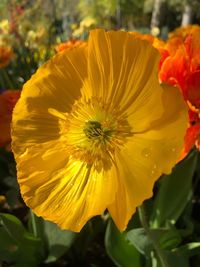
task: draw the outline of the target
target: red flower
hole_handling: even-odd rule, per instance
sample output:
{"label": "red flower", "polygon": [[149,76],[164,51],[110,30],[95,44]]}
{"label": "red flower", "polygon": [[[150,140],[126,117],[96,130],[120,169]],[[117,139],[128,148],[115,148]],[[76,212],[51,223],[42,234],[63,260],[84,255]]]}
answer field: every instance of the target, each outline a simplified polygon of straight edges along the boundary
{"label": "red flower", "polygon": [[171,36],[165,48],[166,48],[169,54],[160,64],[160,70],[159,75],[161,82],[165,82],[172,85],[179,87],[182,93],[185,100],[188,104],[189,119],[189,123],[187,131],[185,138],[185,143],[184,154],[187,154],[194,144],[200,150],[200,26],[190,26],[182,30],[180,29],[176,30]]}
{"label": "red flower", "polygon": [[9,63],[11,59],[12,59],[14,54],[12,48],[10,47],[4,46],[0,46],[0,68],[6,67]]}
{"label": "red flower", "polygon": [[19,90],[8,90],[6,91],[0,95],[0,147],[8,146],[9,145],[11,140],[10,131],[10,125],[12,117],[12,112],[14,107],[20,96],[21,91]]}

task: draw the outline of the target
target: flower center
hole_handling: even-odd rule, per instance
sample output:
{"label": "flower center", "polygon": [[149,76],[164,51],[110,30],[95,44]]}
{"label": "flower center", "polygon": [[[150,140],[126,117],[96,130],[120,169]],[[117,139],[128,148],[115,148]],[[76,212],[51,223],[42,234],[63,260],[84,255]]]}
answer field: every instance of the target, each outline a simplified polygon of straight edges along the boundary
{"label": "flower center", "polygon": [[112,130],[108,128],[104,127],[102,127],[102,124],[100,122],[96,121],[89,121],[85,123],[85,126],[83,130],[87,138],[91,140],[95,140],[94,139],[105,142],[109,140],[110,139],[112,134]]}
{"label": "flower center", "polygon": [[65,123],[62,126],[61,131],[63,132],[62,136],[65,136],[64,141],[71,156],[76,159],[85,162],[90,165],[92,164],[99,170],[103,168],[106,169],[112,165],[112,158],[116,149],[119,149],[126,141],[127,137],[132,135],[130,126],[127,121],[125,116],[121,114],[119,110],[112,109],[110,105],[101,102],[101,100],[92,99],[92,100],[85,102],[80,101],[75,104]]}

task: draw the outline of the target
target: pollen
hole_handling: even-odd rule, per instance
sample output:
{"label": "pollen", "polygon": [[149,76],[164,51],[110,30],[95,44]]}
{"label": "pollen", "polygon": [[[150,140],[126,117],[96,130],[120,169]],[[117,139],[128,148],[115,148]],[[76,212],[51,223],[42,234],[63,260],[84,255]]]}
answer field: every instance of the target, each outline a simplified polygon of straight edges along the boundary
{"label": "pollen", "polygon": [[64,133],[66,130],[66,134],[62,134],[65,138],[64,142],[67,144],[68,152],[70,149],[70,155],[74,158],[83,161],[90,165],[95,165],[97,169],[107,169],[111,167],[112,163],[112,159],[115,151],[125,144],[127,137],[132,135],[131,129],[125,116],[122,116],[118,110],[111,110],[108,104],[104,103],[101,99],[94,99],[96,98],[85,101],[78,101],[74,106],[70,114],[68,114],[66,121],[61,123],[61,131]]}

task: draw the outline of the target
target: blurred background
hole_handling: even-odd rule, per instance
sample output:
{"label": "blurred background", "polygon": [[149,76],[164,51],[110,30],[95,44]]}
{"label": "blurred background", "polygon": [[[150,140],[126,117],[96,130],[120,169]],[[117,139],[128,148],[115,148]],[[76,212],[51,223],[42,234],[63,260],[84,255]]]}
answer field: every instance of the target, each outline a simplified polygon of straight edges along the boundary
{"label": "blurred background", "polygon": [[[87,38],[90,30],[98,27],[106,29],[122,29],[132,31],[138,31],[142,33],[150,33],[155,36],[167,39],[168,33],[179,26],[185,26],[189,24],[199,24],[200,18],[200,0],[44,0],[0,0],[0,46],[8,47],[4,53],[8,58],[10,70],[6,74],[3,70],[0,86],[1,90],[10,87],[20,90],[23,84],[31,75],[36,69],[40,65],[56,52],[56,45],[71,39],[78,39],[83,40]],[[20,62],[21,68],[16,67]],[[9,56],[12,60],[10,63]]]}

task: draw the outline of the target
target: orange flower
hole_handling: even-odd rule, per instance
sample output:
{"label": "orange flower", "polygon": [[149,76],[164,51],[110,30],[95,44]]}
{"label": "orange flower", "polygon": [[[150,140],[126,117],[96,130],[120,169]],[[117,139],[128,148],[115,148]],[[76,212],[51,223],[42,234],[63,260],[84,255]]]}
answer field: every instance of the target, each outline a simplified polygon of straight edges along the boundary
{"label": "orange flower", "polygon": [[14,54],[13,55],[13,51],[11,47],[1,46],[0,49],[0,68],[6,67],[8,65]]}
{"label": "orange flower", "polygon": [[60,52],[64,50],[76,47],[84,43],[85,43],[85,41],[74,39],[72,39],[66,42],[62,43],[61,43],[55,47],[56,52]]}
{"label": "orange flower", "polygon": [[160,80],[171,84],[179,86],[181,90],[186,101],[190,101],[195,107],[200,108],[200,27],[198,28],[199,30],[195,27],[195,32],[189,34],[183,38],[179,37],[174,37],[169,40],[165,48],[168,50],[169,55],[164,61],[160,67],[160,71],[159,76],[160,76]]}
{"label": "orange flower", "polygon": [[9,145],[10,141],[11,141],[10,130],[10,125],[12,117],[12,112],[15,105],[20,96],[21,91],[19,90],[8,90],[6,91],[0,95],[0,147],[2,147],[8,145]]}
{"label": "orange flower", "polygon": [[165,47],[167,50],[169,55],[165,59],[160,65],[160,69],[159,76],[161,81],[179,87],[182,93],[185,100],[188,104],[189,119],[189,124],[187,132],[185,138],[185,149],[184,153],[188,153],[194,144],[200,149],[200,26],[195,25],[177,29],[171,34],[169,39]]}
{"label": "orange flower", "polygon": [[180,27],[174,30],[173,32],[169,33],[169,38],[171,39],[175,37],[179,37],[180,38],[184,41],[185,39],[189,34],[196,35],[197,31],[198,33],[200,29],[200,26],[198,25],[188,25],[184,27]]}

